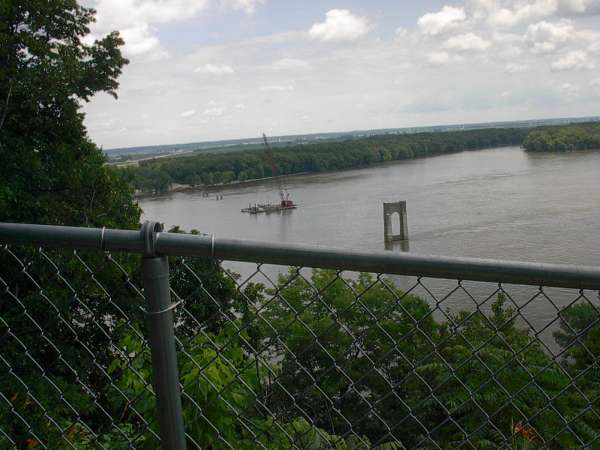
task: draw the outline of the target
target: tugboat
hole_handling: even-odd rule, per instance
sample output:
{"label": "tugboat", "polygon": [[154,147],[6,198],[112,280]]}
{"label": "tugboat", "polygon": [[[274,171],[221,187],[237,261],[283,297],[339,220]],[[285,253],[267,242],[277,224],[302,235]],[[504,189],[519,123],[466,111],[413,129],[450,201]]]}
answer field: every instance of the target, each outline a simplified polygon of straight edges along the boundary
{"label": "tugboat", "polygon": [[297,206],[294,203],[291,199],[290,196],[289,191],[288,193],[286,189],[285,194],[285,198],[282,191],[280,191],[280,195],[281,199],[280,203],[280,207],[282,210],[291,209],[296,209]]}

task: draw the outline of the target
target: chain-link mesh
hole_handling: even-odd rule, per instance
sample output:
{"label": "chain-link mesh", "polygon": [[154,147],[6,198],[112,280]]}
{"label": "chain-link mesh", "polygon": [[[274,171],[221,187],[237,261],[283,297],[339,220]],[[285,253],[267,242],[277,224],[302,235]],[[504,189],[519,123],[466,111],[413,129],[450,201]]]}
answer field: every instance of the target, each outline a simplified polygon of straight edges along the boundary
{"label": "chain-link mesh", "polygon": [[[3,375],[0,381],[0,448],[115,448],[118,444],[130,448],[146,448],[143,443],[149,436],[158,437],[146,411],[149,407],[140,403],[141,391],[151,394],[152,389],[147,376],[151,369],[142,360],[146,344],[143,331],[143,295],[136,280],[138,258],[66,251],[14,248],[3,246],[0,250],[0,365]],[[127,337],[140,343],[138,352],[127,350],[123,343]],[[137,385],[139,392],[134,394],[131,385]],[[129,379],[122,376],[126,371]]]}
{"label": "chain-link mesh", "polygon": [[[600,348],[600,313],[597,292],[358,273],[212,261],[199,258],[170,258],[170,276],[187,448],[210,449],[309,449],[600,448],[599,360]],[[139,257],[4,246],[0,255],[0,365],[5,375],[0,379],[0,448],[158,448],[159,432],[139,270]]]}

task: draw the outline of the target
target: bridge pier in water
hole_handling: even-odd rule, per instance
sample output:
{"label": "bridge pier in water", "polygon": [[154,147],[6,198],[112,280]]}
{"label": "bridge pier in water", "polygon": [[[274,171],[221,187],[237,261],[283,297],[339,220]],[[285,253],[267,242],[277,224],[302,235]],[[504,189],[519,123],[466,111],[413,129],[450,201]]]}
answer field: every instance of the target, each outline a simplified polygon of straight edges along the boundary
{"label": "bridge pier in water", "polygon": [[[406,247],[408,250],[408,227],[407,218],[406,201],[400,201],[388,203],[384,202],[383,205],[384,229],[384,240],[386,245],[386,249],[391,246],[392,243],[398,241],[407,244],[402,246],[402,248]],[[392,221],[397,213],[398,217],[399,223],[399,233],[394,235]]]}

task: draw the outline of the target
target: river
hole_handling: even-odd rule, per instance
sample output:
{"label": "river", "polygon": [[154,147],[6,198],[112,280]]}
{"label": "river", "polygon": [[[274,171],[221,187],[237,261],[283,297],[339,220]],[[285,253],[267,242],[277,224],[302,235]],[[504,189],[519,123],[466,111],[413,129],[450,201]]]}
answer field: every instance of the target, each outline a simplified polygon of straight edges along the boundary
{"label": "river", "polygon": [[[513,146],[397,162],[358,170],[288,177],[285,184],[299,208],[282,214],[260,215],[242,214],[239,210],[250,203],[277,202],[277,183],[271,180],[248,186],[232,186],[222,189],[223,200],[216,200],[214,192],[208,198],[199,193],[177,193],[139,201],[146,217],[188,230],[193,228],[222,237],[315,244],[362,250],[384,250],[382,202],[407,200],[410,247],[412,253],[448,255],[533,261],[600,265],[600,151],[532,154]],[[540,301],[532,315],[550,320],[556,312]],[[457,296],[455,301],[447,300],[448,305],[466,307],[464,297]],[[450,287],[445,283],[433,283],[438,296]],[[474,287],[475,291],[482,298],[492,287]],[[569,301],[564,292],[556,291],[562,305]],[[399,277],[398,284],[408,287],[413,281]],[[523,298],[517,303],[522,304],[530,291],[516,290]]]}

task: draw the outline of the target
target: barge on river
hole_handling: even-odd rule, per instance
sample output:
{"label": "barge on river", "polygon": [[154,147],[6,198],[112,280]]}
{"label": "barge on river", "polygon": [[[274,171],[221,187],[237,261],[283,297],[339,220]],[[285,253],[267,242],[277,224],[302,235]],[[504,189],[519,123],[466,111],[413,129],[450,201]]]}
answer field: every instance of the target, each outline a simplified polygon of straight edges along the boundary
{"label": "barge on river", "polygon": [[289,192],[284,196],[283,192],[280,192],[281,197],[281,201],[277,204],[261,204],[249,205],[248,207],[241,210],[244,213],[255,214],[259,214],[263,213],[267,214],[274,213],[279,213],[283,211],[292,210],[297,208],[297,205],[290,199]]}
{"label": "barge on river", "polygon": [[[263,213],[265,214],[276,213],[280,213],[284,211],[296,209],[297,205],[291,200],[290,195],[285,188],[280,178],[278,178],[280,201],[278,204],[259,204],[249,205],[248,207],[241,210],[243,213],[247,213],[255,215]],[[265,154],[271,165],[271,170],[272,176],[276,176],[278,172],[277,166],[273,158],[272,151],[265,134],[263,132],[263,140],[265,148]]]}

